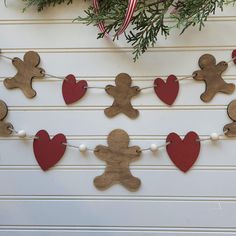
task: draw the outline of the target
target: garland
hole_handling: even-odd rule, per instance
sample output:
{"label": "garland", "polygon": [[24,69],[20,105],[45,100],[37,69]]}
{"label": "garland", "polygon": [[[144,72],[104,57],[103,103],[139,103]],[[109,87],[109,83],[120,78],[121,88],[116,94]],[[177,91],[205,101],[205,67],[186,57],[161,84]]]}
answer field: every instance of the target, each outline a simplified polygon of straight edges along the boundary
{"label": "garland", "polygon": [[[93,5],[89,6],[87,10],[85,10],[86,16],[84,17],[80,16],[74,20],[87,24],[92,24],[98,26],[101,32],[98,34],[98,38],[102,38],[112,32],[114,32],[113,40],[117,40],[119,35],[125,32],[125,37],[128,43],[132,45],[133,49],[134,61],[151,46],[154,47],[160,34],[168,37],[172,29],[177,28],[181,29],[181,34],[188,28],[192,26],[197,26],[201,30],[208,18],[209,14],[214,14],[217,8],[223,9],[224,6],[230,4],[234,4],[236,0],[155,0],[131,0],[127,1],[107,0],[99,0],[100,4],[98,6],[98,0],[93,0]],[[73,0],[22,0],[26,3],[26,7],[36,6],[38,11],[42,11],[46,7],[62,3],[71,4]],[[125,31],[130,22],[130,32]]]}
{"label": "garland", "polygon": [[167,135],[165,143],[159,146],[156,144],[151,144],[150,147],[141,148],[137,146],[129,147],[129,135],[124,130],[118,129],[111,131],[107,139],[108,146],[98,145],[94,148],[88,148],[85,144],[75,145],[68,143],[65,135],[60,133],[51,138],[46,130],[40,130],[35,135],[31,135],[22,130],[16,131],[12,124],[4,121],[8,111],[7,106],[4,102],[0,100],[0,136],[8,136],[14,133],[21,139],[26,140],[33,140],[33,149],[36,160],[43,171],[49,170],[59,162],[65,153],[66,148],[72,148],[78,150],[83,154],[87,151],[91,151],[100,159],[106,162],[107,166],[103,175],[97,176],[94,180],[94,184],[98,189],[103,190],[111,186],[112,184],[119,183],[131,191],[135,191],[139,189],[141,182],[137,177],[133,177],[129,169],[129,164],[138,159],[144,151],[149,151],[156,153],[162,149],[160,148],[166,148],[167,153],[174,165],[180,170],[185,173],[188,172],[197,160],[200,152],[202,142],[210,140],[215,143],[224,135],[231,137],[236,137],[236,100],[234,100],[229,104],[227,109],[229,116],[234,122],[226,125],[225,125],[223,135],[215,133],[210,134],[209,137],[201,139],[197,133],[192,131],[188,132],[183,140],[177,133],[171,133]]}
{"label": "garland", "polygon": [[[137,191],[141,184],[141,180],[133,176],[129,168],[129,164],[139,158],[144,151],[158,152],[161,148],[165,148],[171,160],[176,167],[184,173],[188,172],[195,163],[199,155],[201,147],[201,142],[210,140],[213,142],[219,141],[224,136],[231,138],[236,137],[236,100],[234,100],[228,105],[227,112],[230,118],[233,122],[224,126],[223,130],[223,134],[212,133],[206,138],[200,138],[196,132],[190,131],[183,139],[177,134],[173,132],[167,135],[165,143],[159,146],[155,143],[147,147],[141,148],[137,146],[129,147],[129,135],[123,130],[119,129],[111,131],[107,139],[108,146],[98,145],[94,148],[88,148],[85,144],[73,145],[67,142],[67,137],[63,134],[57,134],[51,138],[47,131],[42,129],[34,135],[29,134],[23,130],[17,131],[12,124],[4,121],[8,113],[8,108],[5,102],[0,99],[0,136],[6,137],[14,134],[21,139],[28,139],[33,140],[33,149],[35,157],[42,170],[47,171],[58,163],[63,156],[67,148],[72,148],[78,150],[83,153],[87,151],[92,151],[96,157],[106,162],[106,168],[104,174],[95,178],[94,183],[96,188],[103,190],[118,182],[131,191]],[[172,105],[177,96],[179,89],[179,81],[185,79],[193,77],[196,80],[201,80],[205,82],[206,86],[205,92],[201,95],[201,99],[205,102],[211,101],[218,92],[230,94],[234,91],[236,85],[226,83],[222,77],[222,73],[227,69],[230,62],[236,63],[236,49],[232,53],[232,59],[227,62],[223,61],[216,64],[216,59],[211,54],[205,54],[199,58],[199,64],[200,70],[195,71],[191,76],[179,79],[173,75],[169,76],[166,81],[159,78],[155,79],[153,85],[145,88],[131,87],[131,77],[124,73],[119,74],[115,79],[116,86],[107,85],[104,90],[110,95],[114,97],[114,101],[112,105],[105,109],[105,114],[109,117],[113,117],[121,112],[131,118],[136,118],[139,112],[131,105],[131,98],[139,93],[141,90],[153,88],[158,97],[168,105]],[[20,88],[27,98],[33,98],[36,94],[32,87],[32,80],[36,77],[43,77],[47,75],[43,69],[38,67],[40,61],[40,57],[37,52],[31,51],[25,53],[23,61],[18,57],[13,58],[0,54],[0,56],[11,61],[18,71],[15,76],[4,80],[5,87],[9,89]],[[65,77],[50,76],[63,79],[62,92],[65,102],[70,104],[82,98],[86,92],[88,88],[102,88],[98,87],[89,87],[87,81],[77,81],[73,75],[69,75]]]}
{"label": "garland", "polygon": [[206,88],[200,97],[203,102],[210,102],[215,96],[218,93],[232,94],[235,89],[235,84],[225,82],[222,76],[223,72],[225,72],[232,61],[236,65],[236,50],[233,50],[231,57],[233,57],[228,62],[222,61],[217,64],[214,56],[210,54],[204,54],[199,59],[199,64],[200,70],[194,71],[192,74],[182,78],[178,78],[174,75],[169,75],[166,80],[159,78],[154,79],[153,84],[147,87],[141,88],[137,86],[131,86],[132,82],[132,78],[127,73],[121,73],[115,77],[115,85],[108,85],[104,87],[90,86],[86,80],[79,80],[78,82],[76,78],[72,73],[64,77],[60,77],[46,73],[44,69],[38,67],[40,61],[40,57],[38,53],[34,51],[29,51],[24,54],[23,60],[17,57],[13,58],[0,54],[0,57],[10,60],[15,67],[17,71],[16,75],[11,78],[6,78],[3,82],[7,89],[14,89],[19,88],[27,98],[31,98],[35,97],[37,93],[32,86],[33,79],[37,77],[42,78],[46,76],[51,77],[58,78],[63,80],[62,87],[62,95],[66,104],[69,105],[75,103],[84,97],[88,89],[104,89],[106,93],[114,98],[114,101],[112,105],[104,110],[105,115],[111,118],[121,113],[133,119],[139,117],[139,110],[134,109],[131,101],[133,97],[139,95],[144,90],[149,89],[153,89],[154,92],[161,101],[170,106],[173,105],[179,93],[180,85],[180,81],[192,78],[197,81],[204,81]]}

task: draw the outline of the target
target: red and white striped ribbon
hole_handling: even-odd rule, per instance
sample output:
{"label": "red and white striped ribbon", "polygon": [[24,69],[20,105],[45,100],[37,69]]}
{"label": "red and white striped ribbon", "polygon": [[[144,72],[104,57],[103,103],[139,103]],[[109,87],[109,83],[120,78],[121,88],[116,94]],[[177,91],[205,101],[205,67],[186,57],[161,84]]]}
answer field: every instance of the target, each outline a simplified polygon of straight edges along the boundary
{"label": "red and white striped ribbon", "polygon": [[[125,32],[131,20],[135,10],[138,0],[129,0],[129,1],[124,21],[120,28],[118,30],[115,36],[118,36]],[[104,22],[100,22],[98,25],[99,28],[101,32],[105,33],[106,36],[108,36],[108,33],[105,32],[106,30]],[[99,10],[99,1],[97,0],[93,0],[93,6],[97,13]]]}

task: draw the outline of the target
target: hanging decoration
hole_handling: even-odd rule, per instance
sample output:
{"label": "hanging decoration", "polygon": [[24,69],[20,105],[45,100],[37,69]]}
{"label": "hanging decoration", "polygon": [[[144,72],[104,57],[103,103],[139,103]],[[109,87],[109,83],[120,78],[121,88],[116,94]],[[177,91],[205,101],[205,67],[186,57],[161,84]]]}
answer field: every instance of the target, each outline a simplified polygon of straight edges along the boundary
{"label": "hanging decoration", "polygon": [[[126,40],[133,48],[134,60],[137,60],[141,54],[145,52],[150,47],[154,47],[159,38],[159,35],[169,36],[172,31],[177,28],[181,30],[181,35],[188,27],[197,27],[201,30],[208,18],[208,16],[215,13],[217,9],[223,10],[224,7],[229,4],[234,4],[236,0],[209,0],[205,1],[201,0],[197,1],[193,0],[184,1],[180,0],[138,0],[119,1],[115,0],[102,0],[104,1],[93,0],[91,5],[85,11],[85,16],[80,16],[75,19],[82,23],[98,26],[101,32],[98,34],[98,38],[110,35],[110,32],[114,32],[115,37],[112,38],[113,40],[118,39],[118,36],[125,32],[124,37],[125,35]],[[63,2],[70,4],[74,1],[71,0],[23,0],[26,4],[26,8],[32,6],[36,6],[38,11],[42,11],[45,7],[54,6]],[[129,26],[129,30],[125,29]]]}
{"label": "hanging decoration", "polygon": [[179,82],[176,76],[174,75],[169,75],[165,83],[164,79],[158,78],[154,81],[154,89],[157,96],[166,104],[170,106],[174,103],[178,95],[179,91]]}
{"label": "hanging decoration", "polygon": [[161,101],[170,106],[173,105],[179,93],[180,87],[179,82],[186,79],[192,79],[199,81],[204,81],[206,85],[206,90],[200,97],[203,102],[210,102],[218,92],[228,94],[232,94],[235,89],[235,85],[231,83],[226,83],[222,77],[222,73],[227,69],[230,62],[234,62],[236,65],[236,49],[232,53],[232,58],[229,62],[222,61],[216,65],[216,59],[211,54],[205,54],[200,57],[199,62],[200,70],[196,71],[191,75],[182,78],[178,78],[174,75],[169,75],[166,81],[160,78],[155,79],[152,85],[142,88],[135,86],[131,87],[132,81],[131,77],[125,73],[121,73],[116,76],[115,82],[116,86],[110,85],[104,87],[89,86],[87,81],[85,80],[76,81],[76,77],[72,74],[64,77],[60,77],[48,74],[42,69],[38,67],[40,60],[40,58],[37,52],[31,51],[26,52],[24,56],[24,61],[18,58],[13,58],[0,54],[0,57],[12,60],[13,65],[19,70],[14,78],[4,80],[4,84],[8,89],[15,88],[20,88],[28,98],[32,98],[36,95],[36,91],[32,89],[32,79],[36,77],[42,77],[47,76],[61,79],[63,80],[62,87],[62,95],[64,100],[67,105],[73,104],[83,98],[88,89],[104,89],[108,95],[114,96],[114,101],[112,105],[104,111],[106,116],[110,118],[122,113],[131,118],[137,118],[139,114],[139,110],[132,108],[131,99],[146,89],[153,89],[154,92]]}
{"label": "hanging decoration", "polygon": [[34,138],[33,145],[34,154],[37,161],[40,167],[45,171],[49,169],[58,163],[64,154],[66,149],[66,145],[62,145],[67,143],[66,138],[63,134],[58,134],[54,136],[52,140],[50,138],[48,133],[44,130],[39,130],[41,131],[38,131]]}
{"label": "hanging decoration", "polygon": [[16,57],[12,59],[12,64],[16,67],[17,71],[17,74],[12,78],[8,78],[4,80],[4,84],[7,89],[12,89],[17,88],[21,89],[24,94],[27,98],[32,98],[36,96],[36,92],[32,87],[32,82],[33,78],[38,77],[44,77],[45,73],[43,69],[36,66],[38,66],[40,62],[40,58],[39,54],[33,51],[29,51],[24,55],[24,59],[23,62],[20,58]]}
{"label": "hanging decoration", "polygon": [[141,154],[141,149],[137,146],[129,147],[129,135],[125,131],[120,129],[116,129],[111,132],[108,136],[107,140],[108,144],[108,148],[107,146],[98,145],[94,151],[95,156],[101,160],[106,162],[106,167],[105,171],[101,176],[97,176],[94,180],[95,187],[101,190],[105,190],[115,183],[119,183],[129,190],[134,191],[138,190],[141,184],[141,180],[133,176],[129,168],[129,164],[139,158]]}
{"label": "hanging decoration", "polygon": [[224,130],[226,136],[231,137],[236,137],[236,100],[234,100],[228,105],[227,110],[227,111],[229,118],[234,122],[226,125],[225,125],[223,130]]}
{"label": "hanging decoration", "polygon": [[174,133],[170,133],[167,137],[166,141],[168,144],[166,148],[168,154],[170,158],[177,168],[179,168],[181,171],[186,172],[193,166],[197,159],[200,151],[200,142],[197,142],[197,140],[200,140],[198,134],[192,131],[193,132],[190,132],[185,136],[183,140],[180,138],[178,134]]}
{"label": "hanging decoration", "polygon": [[216,94],[216,93],[220,92],[228,94],[232,94],[234,92],[235,88],[235,84],[231,83],[230,84],[225,82],[222,77],[222,73],[228,68],[228,63],[224,61],[220,62],[221,63],[216,64],[216,60],[215,57],[209,54],[205,54],[199,58],[199,66],[202,70],[195,71],[193,74],[193,79],[200,81],[204,81],[206,85],[206,89],[204,93],[202,94],[200,98],[201,98],[203,102],[210,102]]}
{"label": "hanging decoration", "polygon": [[[139,158],[142,152],[147,151],[157,152],[164,146],[171,160],[178,169],[184,173],[190,170],[195,163],[199,155],[202,141],[218,141],[221,136],[213,132],[208,138],[200,139],[197,133],[191,131],[182,140],[178,134],[172,133],[168,134],[164,144],[159,146],[152,144],[147,148],[129,147],[129,135],[123,130],[113,130],[108,136],[108,147],[99,145],[92,150],[83,144],[77,146],[69,144],[64,134],[57,134],[51,140],[47,131],[43,130],[38,131],[35,135],[29,135],[23,130],[16,131],[12,124],[4,121],[7,115],[8,111],[7,105],[0,99],[0,136],[5,137],[15,133],[20,139],[33,139],[33,149],[35,157],[42,170],[47,171],[58,163],[63,156],[67,148],[75,148],[81,152],[92,151],[100,159],[106,161],[106,168],[104,173],[94,179],[94,185],[99,189],[105,189],[118,182],[131,191],[135,191],[139,189],[141,181],[132,175],[129,168],[129,164]],[[140,114],[138,110],[134,109],[131,103],[131,99],[145,89],[153,89],[158,98],[168,105],[172,105],[175,101],[179,92],[179,81],[186,79],[193,78],[196,80],[203,80],[206,84],[206,90],[201,97],[204,102],[208,102],[213,99],[216,93],[221,92],[231,94],[235,88],[234,84],[227,84],[222,77],[222,73],[228,68],[228,63],[233,62],[236,64],[236,49],[232,53],[232,59],[228,62],[221,62],[216,65],[216,60],[212,55],[206,54],[200,57],[199,62],[200,70],[195,72],[190,76],[178,79],[175,75],[169,75],[166,81],[159,78],[155,79],[152,85],[148,87],[141,88],[137,86],[131,86],[132,80],[128,74],[122,73],[118,75],[115,80],[115,86],[111,85],[107,85],[104,89],[108,95],[114,96],[114,101],[112,105],[105,109],[105,113],[108,117],[112,117],[120,113],[126,114],[129,118],[135,118]],[[86,80],[77,81],[74,75],[71,74],[65,77],[59,77],[48,74],[42,69],[38,67],[40,58],[37,52],[30,51],[25,53],[23,62],[20,58],[10,58],[0,54],[3,58],[10,59],[18,71],[15,77],[4,80],[5,86],[9,88],[20,88],[26,96],[30,98],[37,94],[32,88],[32,79],[36,77],[41,77],[48,76],[58,78],[63,80],[62,87],[62,94],[66,104],[71,104],[81,99],[90,88],[97,88],[101,89],[101,87],[90,87]],[[227,111],[229,116],[234,122],[224,127],[224,135],[231,137],[236,137],[236,99],[229,104]]]}
{"label": "hanging decoration", "polygon": [[86,94],[88,86],[87,81],[83,80],[81,80],[77,82],[75,76],[70,74],[71,75],[66,76],[64,80],[63,81],[62,88],[62,92],[64,100],[67,105],[74,103],[78,101]]}
{"label": "hanging decoration", "polygon": [[131,98],[139,94],[140,92],[140,88],[136,86],[135,87],[131,87],[132,80],[130,76],[128,74],[122,73],[116,77],[115,82],[116,86],[111,85],[107,85],[105,89],[106,92],[114,98],[114,101],[112,105],[104,111],[106,116],[111,118],[119,114],[119,113],[123,113],[124,114],[130,118],[137,118],[140,112],[136,109],[134,109],[131,103]]}
{"label": "hanging decoration", "polygon": [[2,137],[10,135],[12,133],[11,129],[13,129],[13,127],[11,123],[8,123],[4,122],[4,120],[6,117],[8,113],[8,108],[5,102],[1,100],[0,101],[0,136],[2,136]]}
{"label": "hanging decoration", "polygon": [[[72,148],[84,153],[87,151],[92,151],[97,158],[106,162],[106,166],[105,171],[102,175],[95,178],[94,183],[95,187],[101,190],[105,190],[115,183],[119,183],[129,190],[134,191],[138,190],[141,184],[141,180],[131,174],[129,167],[130,163],[139,159],[142,153],[146,151],[150,151],[157,154],[162,148],[166,148],[167,153],[175,166],[181,171],[185,173],[189,171],[195,163],[199,155],[201,147],[201,142],[210,140],[213,142],[219,141],[222,135],[215,133],[213,133],[207,137],[201,139],[197,133],[191,130],[183,139],[176,133],[171,133],[167,135],[165,143],[159,146],[155,144],[151,144],[149,148],[141,148],[137,146],[129,147],[129,135],[124,130],[116,129],[110,132],[107,139],[108,146],[98,145],[94,148],[88,148],[85,144],[73,145],[67,142],[67,137],[63,134],[57,134],[51,140],[47,131],[43,130],[38,131],[35,135],[29,135],[24,130],[16,131],[10,123],[6,123],[2,121],[5,117],[7,113],[7,105],[2,101],[0,101],[0,113],[1,117],[0,126],[0,136],[8,136],[14,133],[21,139],[33,140],[33,149],[35,157],[40,167],[43,171],[47,171],[58,163],[63,156],[67,148]],[[230,117],[235,122],[225,126],[223,135],[234,138],[236,137],[235,126],[236,100],[233,100],[229,105],[227,110]]]}

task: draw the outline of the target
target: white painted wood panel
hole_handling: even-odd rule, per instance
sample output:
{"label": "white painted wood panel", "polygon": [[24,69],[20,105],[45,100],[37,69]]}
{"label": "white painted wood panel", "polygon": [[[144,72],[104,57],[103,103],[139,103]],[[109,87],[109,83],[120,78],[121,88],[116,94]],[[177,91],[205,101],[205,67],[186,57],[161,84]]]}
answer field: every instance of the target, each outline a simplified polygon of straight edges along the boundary
{"label": "white painted wood panel", "polygon": [[[125,227],[130,226],[136,227],[140,226],[159,227],[165,225],[165,226],[182,227],[208,227],[209,222],[213,227],[234,227],[236,214],[236,202],[221,202],[221,210],[217,202],[179,202],[165,201],[161,202],[149,201],[108,201],[94,201],[96,200],[88,201],[62,201],[64,200],[56,201],[16,201],[12,200],[6,201],[2,200],[0,204],[5,213],[0,212],[0,216],[4,225],[27,225],[44,226],[51,225],[55,226],[66,225],[70,226],[77,225],[89,226],[90,225],[97,226],[106,224],[108,226],[115,226],[118,224]],[[26,211],[25,215],[23,216],[18,212]],[[228,215],[232,216],[226,221],[224,220]],[[132,217],[126,213],[132,211]],[[116,216],[120,216],[118,221]],[[103,215],[99,213],[103,211]],[[200,213],[202,217],[198,217]],[[87,211],[87,214],[82,213]]]}
{"label": "white painted wood panel", "polygon": [[[103,39],[97,40],[95,36],[98,32],[97,28],[92,26],[87,26],[83,24],[74,23],[72,24],[60,22],[59,23],[51,22],[51,24],[36,22],[17,24],[11,21],[6,23],[0,21],[0,32],[4,32],[5,36],[1,42],[2,46],[1,47],[6,49],[43,48],[74,49],[82,49],[87,50],[100,48],[108,50],[110,49],[115,50],[120,50],[115,46],[119,46],[127,49],[131,46],[125,43],[124,36],[118,41],[114,42],[110,40]],[[202,29],[202,32],[199,33],[197,28],[192,28],[188,29],[187,33],[180,36],[178,30],[173,31],[166,41],[162,36],[158,41],[158,43],[155,48],[157,49],[168,50],[175,49],[181,47],[192,47],[196,49],[203,47],[206,49],[214,47],[218,48],[222,48],[222,41],[224,41],[223,49],[230,47],[235,47],[235,39],[231,36],[236,34],[235,24],[236,18],[209,21],[206,23],[207,27]],[[24,40],[13,40],[16,35],[24,35]],[[55,40],[55,38],[61,38],[62,31],[67,38],[66,40]],[[39,30],[33,34],[30,33],[36,28]],[[206,33],[209,35],[207,40],[203,37]],[[224,31],[229,35],[225,36]],[[184,48],[181,50],[186,50],[189,48]],[[45,34],[47,39],[45,41]],[[195,37],[192,37],[193,33]]]}
{"label": "white painted wood panel", "polygon": [[[0,236],[49,236],[53,235],[66,236],[76,235],[89,236],[147,235],[174,236],[194,236],[205,235],[224,236],[236,234],[235,182],[236,176],[236,159],[235,140],[224,139],[218,143],[204,142],[197,163],[189,173],[183,174],[173,165],[163,148],[157,156],[145,151],[139,161],[132,163],[131,168],[133,173],[142,180],[142,188],[137,192],[131,193],[118,184],[105,191],[98,191],[93,185],[93,179],[104,171],[105,165],[90,152],[83,156],[75,150],[68,149],[65,155],[55,168],[45,173],[39,169],[33,154],[32,140],[21,141],[14,137],[0,139]],[[198,68],[198,58],[205,53],[212,53],[218,60],[230,60],[232,50],[236,48],[234,37],[236,28],[236,20],[235,7],[228,7],[222,14],[219,10],[215,16],[211,16],[201,33],[196,29],[189,29],[183,36],[178,36],[179,31],[175,30],[168,39],[160,38],[158,44],[141,57],[137,63],[133,63],[130,45],[122,38],[116,43],[104,39],[96,40],[97,28],[71,22],[91,2],[78,1],[66,8],[62,6],[48,9],[40,14],[31,9],[22,14],[23,5],[20,0],[8,0],[6,9],[2,0],[0,4],[0,27],[2,52],[9,57],[22,57],[27,49],[39,51],[42,61],[41,65],[50,74],[61,76],[73,73],[80,79],[86,79],[91,86],[103,86],[114,83],[115,76],[121,72],[129,73],[134,79],[134,85],[145,87],[153,84],[153,79],[159,76],[165,78],[172,73],[179,77],[190,75]],[[92,148],[99,144],[106,144],[106,136],[112,129],[119,128],[125,129],[131,136],[131,145],[138,145],[143,148],[153,143],[163,144],[167,134],[173,131],[182,135],[191,130],[197,131],[202,138],[213,132],[221,133],[224,125],[231,122],[226,113],[227,104],[234,98],[236,93],[229,96],[218,94],[213,101],[207,104],[203,103],[199,97],[204,90],[204,84],[190,80],[181,82],[180,93],[173,107],[167,107],[155,95],[152,89],[143,91],[141,95],[133,99],[133,103],[140,111],[140,118],[131,120],[122,115],[112,119],[106,118],[102,110],[112,103],[112,98],[106,95],[104,91],[91,89],[81,101],[69,106],[65,106],[61,93],[61,81],[51,78],[33,81],[33,85],[38,94],[33,100],[26,99],[19,90],[10,91],[4,88],[2,80],[15,74],[15,69],[8,60],[0,58],[0,99],[4,99],[9,106],[9,114],[7,120],[13,123],[16,129],[24,129],[34,135],[39,129],[47,129],[51,135],[63,131],[71,144],[85,143]],[[232,64],[223,76],[229,82],[236,83],[236,67]]]}
{"label": "white painted wood panel", "polygon": [[[108,135],[111,130],[118,128],[124,129],[131,135],[148,135],[150,136],[167,135],[171,132],[176,132],[183,135],[192,130],[197,132],[202,135],[206,135],[215,132],[222,133],[223,126],[230,121],[225,110],[211,109],[206,110],[198,109],[191,110],[189,109],[170,109],[166,110],[144,109],[140,109],[140,116],[137,120],[128,119],[125,115],[121,114],[112,119],[108,119],[104,114],[103,109],[96,109],[72,110],[68,109],[62,110],[52,110],[51,108],[47,110],[26,110],[22,109],[18,111],[11,111],[8,117],[9,121],[14,121],[15,129],[23,129],[31,131],[33,135],[40,129],[46,129],[49,133],[53,135],[59,132],[66,134],[64,135],[85,136]],[[173,114],[174,110],[174,118],[171,122],[167,122]],[[89,124],[89,128],[85,125],[85,124]]]}
{"label": "white painted wood panel", "polygon": [[[186,174],[182,173],[174,168],[170,168],[156,169],[152,167],[141,170],[134,168],[132,170],[133,175],[141,179],[142,185],[139,191],[135,193],[131,193],[122,186],[120,185],[115,185],[105,191],[98,191],[93,185],[93,179],[97,176],[102,174],[105,168],[102,168],[89,166],[84,168],[69,168],[55,169],[44,173],[38,168],[29,169],[25,168],[15,169],[2,169],[0,173],[0,182],[1,184],[0,195],[7,196],[21,196],[25,195],[36,196],[48,196],[52,195],[57,196],[71,195],[82,196],[117,196],[144,196],[173,197],[177,196],[183,198],[183,196],[205,197],[209,196],[220,197],[231,197],[235,198],[236,193],[236,189],[229,185],[236,177],[236,173],[235,169],[227,170],[227,168],[220,170],[208,168],[200,170],[196,168],[190,171]],[[133,212],[129,209],[130,217],[132,216]],[[99,211],[102,216],[104,211]],[[116,225],[117,227],[119,225],[118,221]]]}

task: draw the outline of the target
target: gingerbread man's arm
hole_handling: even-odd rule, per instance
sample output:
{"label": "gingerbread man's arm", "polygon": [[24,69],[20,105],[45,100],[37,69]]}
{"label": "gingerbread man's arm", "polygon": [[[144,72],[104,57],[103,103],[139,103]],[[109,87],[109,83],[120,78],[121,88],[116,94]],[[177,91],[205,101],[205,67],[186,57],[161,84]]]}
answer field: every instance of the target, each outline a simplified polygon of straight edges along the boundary
{"label": "gingerbread man's arm", "polygon": [[116,90],[117,90],[115,86],[111,85],[108,85],[105,87],[105,91],[110,95],[114,97],[116,94]]}
{"label": "gingerbread man's arm", "polygon": [[45,75],[45,71],[41,68],[39,68],[35,67],[32,71],[32,77],[43,77]]}
{"label": "gingerbread man's arm", "polygon": [[201,70],[199,70],[194,72],[193,72],[192,76],[194,77],[192,78],[198,81],[200,81],[204,80],[204,77]]}
{"label": "gingerbread man's arm", "polygon": [[109,147],[101,145],[99,145],[95,148],[94,152],[95,154],[100,160],[107,161],[109,160],[112,153],[111,152],[109,148]]}
{"label": "gingerbread man's arm", "polygon": [[125,153],[129,159],[131,161],[135,160],[140,157],[141,153],[141,151],[140,147],[136,146],[131,146],[133,147],[128,147],[125,152]]}
{"label": "gingerbread man's arm", "polygon": [[216,69],[221,73],[223,73],[228,67],[228,63],[224,61],[219,62],[216,66]]}
{"label": "gingerbread man's arm", "polygon": [[140,92],[140,88],[137,86],[133,86],[135,87],[131,87],[131,95],[134,96],[138,95]]}

